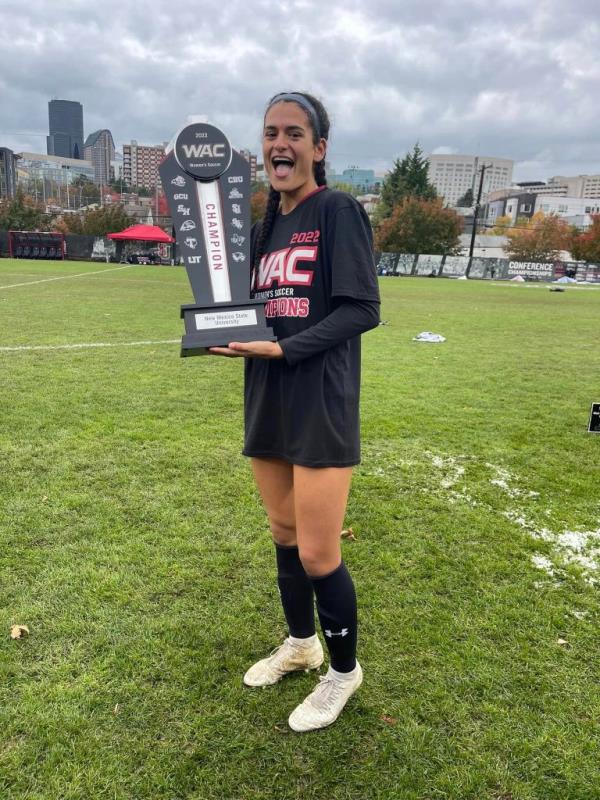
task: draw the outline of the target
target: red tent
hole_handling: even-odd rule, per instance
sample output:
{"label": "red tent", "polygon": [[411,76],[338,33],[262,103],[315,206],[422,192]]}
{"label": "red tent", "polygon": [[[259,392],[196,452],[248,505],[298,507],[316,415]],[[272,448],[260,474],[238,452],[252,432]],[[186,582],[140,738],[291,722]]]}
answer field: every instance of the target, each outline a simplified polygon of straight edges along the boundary
{"label": "red tent", "polygon": [[125,240],[148,241],[166,243],[171,243],[175,241],[174,239],[157,226],[141,224],[137,224],[129,227],[120,232],[108,234],[107,238],[118,240]]}

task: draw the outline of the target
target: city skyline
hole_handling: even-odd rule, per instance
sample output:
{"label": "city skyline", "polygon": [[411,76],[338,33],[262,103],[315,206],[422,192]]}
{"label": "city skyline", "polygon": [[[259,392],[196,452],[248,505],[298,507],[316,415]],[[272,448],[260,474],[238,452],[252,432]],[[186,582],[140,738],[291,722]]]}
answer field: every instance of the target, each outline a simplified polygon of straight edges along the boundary
{"label": "city skyline", "polygon": [[[353,164],[382,173],[418,141],[426,153],[490,154],[515,161],[514,180],[544,180],[556,174],[571,175],[600,172],[595,117],[600,78],[595,56],[600,38],[600,7],[591,0],[576,0],[567,7],[550,0],[523,7],[510,0],[501,0],[490,9],[482,0],[471,0],[459,6],[447,0],[434,3],[410,1],[399,7],[388,0],[373,0],[368,10],[356,2],[320,5],[310,0],[292,0],[284,6],[269,6],[258,0],[225,3],[217,18],[199,17],[193,35],[183,19],[180,24],[154,0],[148,2],[143,17],[114,0],[77,15],[62,5],[48,6],[37,0],[23,7],[14,0],[7,0],[2,13],[11,35],[0,53],[2,120],[0,124],[0,145],[17,151],[44,152],[47,104],[52,97],[80,101],[85,109],[85,134],[108,127],[118,149],[133,139],[147,146],[169,140],[190,114],[203,114],[225,131],[235,146],[259,153],[261,117],[268,96],[283,88],[307,89],[323,98],[334,120],[328,158],[338,173]],[[78,60],[76,42],[85,42],[85,53]]]}

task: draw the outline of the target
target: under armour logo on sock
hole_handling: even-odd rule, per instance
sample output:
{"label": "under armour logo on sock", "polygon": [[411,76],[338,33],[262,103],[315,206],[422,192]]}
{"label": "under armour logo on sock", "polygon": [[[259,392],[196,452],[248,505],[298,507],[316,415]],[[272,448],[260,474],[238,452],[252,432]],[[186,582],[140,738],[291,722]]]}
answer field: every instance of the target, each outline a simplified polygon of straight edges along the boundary
{"label": "under armour logo on sock", "polygon": [[330,630],[325,630],[325,635],[330,638],[334,637],[335,636],[340,636],[344,637],[349,634],[349,629],[345,628],[344,628],[339,632],[333,632]]}

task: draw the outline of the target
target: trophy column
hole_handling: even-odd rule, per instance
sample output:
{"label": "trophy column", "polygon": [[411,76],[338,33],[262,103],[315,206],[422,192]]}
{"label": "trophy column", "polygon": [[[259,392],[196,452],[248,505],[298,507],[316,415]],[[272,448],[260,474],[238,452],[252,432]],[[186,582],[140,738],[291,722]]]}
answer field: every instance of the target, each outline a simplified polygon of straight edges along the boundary
{"label": "trophy column", "polygon": [[185,334],[182,339],[181,356],[204,355],[209,347],[226,345],[232,341],[277,340],[266,324],[263,301],[250,300],[250,167],[246,160],[232,148],[224,134],[216,127],[203,123],[194,123],[183,128],[177,136],[174,149],[160,165],[159,171],[173,220],[177,242],[184,260],[195,303],[181,307],[181,315],[184,320]]}

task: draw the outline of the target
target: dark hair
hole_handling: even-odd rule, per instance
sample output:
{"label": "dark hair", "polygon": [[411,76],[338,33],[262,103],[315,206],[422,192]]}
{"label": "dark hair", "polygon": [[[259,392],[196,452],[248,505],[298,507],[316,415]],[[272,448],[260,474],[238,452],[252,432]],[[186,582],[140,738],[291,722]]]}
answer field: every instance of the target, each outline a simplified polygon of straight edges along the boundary
{"label": "dark hair", "polygon": [[[264,253],[266,243],[271,233],[280,203],[280,193],[270,187],[267,204],[258,239],[253,267],[257,268]],[[330,121],[326,110],[322,103],[315,97],[305,92],[295,92],[289,94],[297,94],[304,98],[314,110],[318,121],[319,130],[315,129],[313,118],[300,103],[296,103],[305,112],[313,133],[313,142],[316,146],[322,138],[328,141],[330,125]],[[327,185],[325,166],[325,159],[313,164],[314,176],[318,187]],[[269,102],[267,106],[267,112],[273,102],[278,102],[279,95],[275,95]],[[295,102],[292,98],[288,99],[282,98],[281,102]]]}

